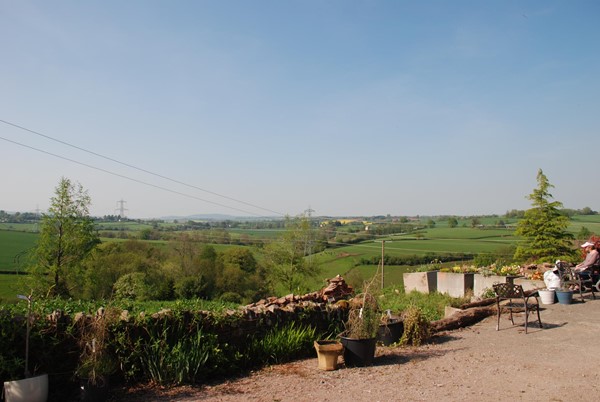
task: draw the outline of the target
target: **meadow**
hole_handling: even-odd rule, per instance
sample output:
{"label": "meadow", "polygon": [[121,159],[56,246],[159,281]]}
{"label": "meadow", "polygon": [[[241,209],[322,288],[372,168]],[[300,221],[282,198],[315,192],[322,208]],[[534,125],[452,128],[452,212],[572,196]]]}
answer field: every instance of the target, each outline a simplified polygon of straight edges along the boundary
{"label": "meadow", "polygon": [[0,229],[0,271],[18,271],[23,267],[18,263],[23,262],[22,257],[26,251],[30,249],[35,245],[38,235],[39,234],[27,231],[7,230]]}
{"label": "meadow", "polygon": [[[350,282],[357,284],[375,274],[378,266],[362,264],[363,259],[380,258],[382,249],[381,241],[385,241],[385,256],[439,255],[492,253],[497,256],[506,253],[507,258],[511,258],[512,248],[521,240],[513,234],[517,219],[503,219],[510,228],[497,228],[493,226],[499,218],[480,218],[481,227],[471,227],[471,219],[460,219],[458,227],[450,228],[445,220],[439,220],[434,227],[421,230],[417,237],[413,234],[378,236],[376,240],[371,240],[355,244],[336,244],[331,248],[311,256],[321,268],[320,276],[308,283],[308,289],[318,289],[325,285],[325,280],[340,274]],[[37,229],[36,224],[13,224],[1,223],[0,228],[0,271],[17,271],[23,268],[23,254],[34,245],[38,235],[32,231]],[[227,229],[233,239],[242,236],[267,242],[272,241],[282,234],[282,229]],[[575,235],[585,226],[591,233],[600,233],[600,215],[573,216],[568,230]],[[420,267],[401,265],[387,265],[384,271],[384,281],[386,286],[403,287],[402,274]],[[152,228],[151,224],[142,224],[135,222],[115,222],[100,225],[99,229],[124,231],[134,237],[142,230]],[[19,291],[17,276],[0,274],[0,298],[14,297],[15,291]],[[214,244],[215,250],[222,251],[231,247],[248,247],[228,244]],[[161,248],[169,248],[169,242],[159,240],[150,242]],[[250,247],[259,262],[261,259],[261,248]],[[102,238],[103,242],[125,240],[114,238]],[[461,263],[450,259],[444,263],[449,264]],[[344,232],[348,228],[341,226],[339,231]]]}

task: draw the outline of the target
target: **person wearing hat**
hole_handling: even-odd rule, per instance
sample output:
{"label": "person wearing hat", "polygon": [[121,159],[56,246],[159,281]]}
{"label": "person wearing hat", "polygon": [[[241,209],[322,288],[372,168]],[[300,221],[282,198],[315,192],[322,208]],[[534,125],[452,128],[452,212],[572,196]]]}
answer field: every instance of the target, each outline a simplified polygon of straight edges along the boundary
{"label": "person wearing hat", "polygon": [[597,249],[595,244],[591,242],[586,242],[580,246],[585,250],[586,254],[584,261],[577,265],[574,269],[577,272],[581,272],[586,271],[593,266],[600,264],[600,254]]}

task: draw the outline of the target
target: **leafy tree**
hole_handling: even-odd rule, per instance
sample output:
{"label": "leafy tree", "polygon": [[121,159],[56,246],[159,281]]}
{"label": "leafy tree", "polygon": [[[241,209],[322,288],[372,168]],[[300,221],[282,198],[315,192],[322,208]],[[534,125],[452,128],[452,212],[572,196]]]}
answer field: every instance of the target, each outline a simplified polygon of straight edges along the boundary
{"label": "leafy tree", "polygon": [[597,214],[597,212],[592,210],[590,207],[585,207],[579,212],[583,215],[592,215]]}
{"label": "leafy tree", "polygon": [[586,227],[584,226],[583,225],[577,234],[576,238],[579,240],[584,240],[589,238],[590,236],[591,238],[592,232]]}
{"label": "leafy tree", "polygon": [[75,184],[63,176],[55,190],[55,196],[51,198],[51,204],[47,214],[43,214],[39,240],[33,252],[33,265],[31,270],[34,281],[34,289],[49,296],[57,296],[68,297],[73,290],[81,285],[83,265],[85,261],[99,241],[93,222],[89,215],[90,197],[80,184]]}
{"label": "leafy tree", "polygon": [[251,251],[247,248],[239,247],[235,247],[227,250],[222,254],[222,259],[225,264],[230,264],[234,265],[243,271],[248,273],[252,273],[256,272],[257,267],[257,263],[255,258]]}
{"label": "leafy tree", "polygon": [[264,263],[266,267],[268,275],[275,285],[280,285],[287,291],[292,292],[299,289],[305,280],[316,276],[320,271],[318,265],[314,263],[310,256],[313,247],[314,233],[310,221],[306,215],[302,216],[293,220],[286,218],[286,230],[281,238],[273,242],[266,246],[264,251],[265,259]]}
{"label": "leafy tree", "polygon": [[473,217],[471,220],[471,227],[474,228],[482,224],[479,218],[477,217]]}
{"label": "leafy tree", "polygon": [[123,242],[110,242],[104,243],[95,248],[91,258],[86,263],[84,291],[82,297],[88,299],[100,299],[109,298],[114,292],[114,285],[120,277],[138,272],[143,273],[150,273],[152,278],[160,277],[160,272],[164,271],[166,256],[162,250],[146,242],[134,239]]}
{"label": "leafy tree", "polygon": [[458,225],[458,220],[456,218],[452,217],[451,217],[447,219],[448,227],[453,228],[457,227]]}
{"label": "leafy tree", "polygon": [[537,176],[538,185],[528,197],[532,202],[532,208],[525,211],[524,218],[517,223],[516,234],[521,236],[525,239],[516,249],[514,257],[516,261],[539,262],[550,262],[556,259],[570,259],[575,255],[571,245],[573,237],[567,230],[569,223],[569,218],[561,214],[560,209],[563,203],[549,200],[553,198],[549,191],[553,186],[549,182],[543,171],[539,168]]}

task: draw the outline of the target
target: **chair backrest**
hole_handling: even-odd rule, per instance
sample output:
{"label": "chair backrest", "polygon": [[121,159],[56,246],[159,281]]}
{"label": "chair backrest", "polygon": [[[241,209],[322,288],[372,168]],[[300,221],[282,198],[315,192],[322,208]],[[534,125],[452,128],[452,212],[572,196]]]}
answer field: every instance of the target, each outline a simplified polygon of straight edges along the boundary
{"label": "chair backrest", "polygon": [[575,273],[570,263],[563,261],[559,261],[556,263],[556,267],[558,268],[560,275],[562,281],[572,281],[576,279]]}
{"label": "chair backrest", "polygon": [[501,283],[492,285],[497,297],[502,299],[519,298],[524,298],[524,292],[522,286],[520,285],[509,283]]}

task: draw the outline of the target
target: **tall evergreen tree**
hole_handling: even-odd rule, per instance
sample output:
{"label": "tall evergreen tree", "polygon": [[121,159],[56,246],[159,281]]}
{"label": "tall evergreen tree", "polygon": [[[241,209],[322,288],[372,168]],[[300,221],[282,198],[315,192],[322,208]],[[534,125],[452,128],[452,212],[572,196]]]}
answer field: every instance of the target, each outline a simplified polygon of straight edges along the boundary
{"label": "tall evergreen tree", "polygon": [[33,252],[33,263],[32,270],[35,290],[48,296],[57,296],[68,297],[73,289],[78,286],[83,277],[81,273],[85,259],[99,242],[99,239],[92,220],[89,215],[90,197],[80,184],[73,184],[69,179],[62,177],[55,191],[55,196],[51,198],[51,205],[47,213],[42,216],[42,220],[39,240]]}
{"label": "tall evergreen tree", "polygon": [[523,219],[519,221],[517,225],[516,234],[524,238],[523,242],[517,247],[514,257],[516,261],[531,262],[552,262],[556,259],[570,259],[575,255],[572,246],[573,235],[566,231],[569,224],[569,218],[561,214],[562,203],[557,201],[550,201],[553,197],[548,190],[553,187],[540,168],[537,175],[538,185],[527,198],[532,201],[532,208],[525,211]]}

